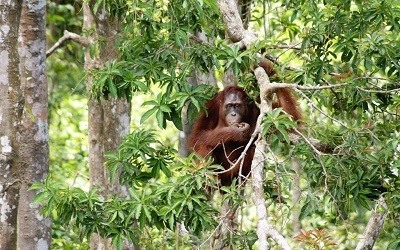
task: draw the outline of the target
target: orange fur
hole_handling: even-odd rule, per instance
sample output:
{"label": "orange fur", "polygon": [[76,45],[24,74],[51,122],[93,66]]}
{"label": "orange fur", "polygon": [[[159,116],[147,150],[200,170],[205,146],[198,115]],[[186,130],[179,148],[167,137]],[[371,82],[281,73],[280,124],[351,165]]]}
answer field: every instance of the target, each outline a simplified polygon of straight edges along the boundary
{"label": "orange fur", "polygon": [[[204,157],[210,156],[214,159],[214,163],[222,165],[226,169],[230,171],[218,175],[222,186],[230,185],[233,179],[238,177],[239,173],[240,165],[237,161],[241,154],[244,148],[248,143],[255,128],[259,110],[254,103],[250,103],[247,95],[243,88],[235,86],[228,86],[223,91],[219,92],[216,96],[206,103],[207,112],[202,112],[194,124],[188,143],[189,149]],[[224,104],[225,97],[233,93],[238,94],[245,105],[245,111],[239,125],[234,125],[226,126],[226,117],[221,117],[221,110]],[[296,105],[296,100],[291,93],[290,89],[282,88],[276,91],[277,101],[273,103],[273,108],[281,107],[287,113],[292,116],[293,120],[298,121],[301,119],[301,114]],[[242,171],[241,175],[246,176],[250,173],[252,160],[254,155],[255,146],[252,145],[243,160]],[[265,61],[259,63],[265,70],[268,75],[272,76],[277,73],[272,68],[271,64]],[[231,168],[231,163],[235,166]]]}

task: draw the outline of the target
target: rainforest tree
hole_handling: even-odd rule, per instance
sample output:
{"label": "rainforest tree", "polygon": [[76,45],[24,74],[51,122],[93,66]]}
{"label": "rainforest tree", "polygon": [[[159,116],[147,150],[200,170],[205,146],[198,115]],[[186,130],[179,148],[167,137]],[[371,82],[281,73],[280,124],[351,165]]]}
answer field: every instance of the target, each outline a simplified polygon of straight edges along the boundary
{"label": "rainforest tree", "polygon": [[[76,187],[59,187],[49,180],[43,185],[36,184],[42,191],[37,200],[44,202],[46,215],[56,211],[61,221],[68,224],[72,220],[80,229],[81,237],[89,237],[94,233],[111,238],[117,246],[122,247],[122,239],[128,239],[145,247],[171,246],[176,245],[203,247],[218,244],[250,248],[256,243],[262,250],[277,245],[289,250],[301,242],[315,248],[335,245],[339,248],[372,248],[378,235],[382,231],[376,244],[395,249],[399,244],[399,227],[394,223],[399,211],[399,119],[400,39],[399,35],[400,5],[395,1],[243,1],[238,4],[234,1],[114,1],[100,0],[90,6],[90,11],[97,14],[104,10],[119,22],[121,29],[115,38],[117,57],[104,62],[101,67],[87,72],[93,83],[90,87],[91,100],[126,98],[135,106],[142,105],[148,109],[141,114],[141,123],[155,119],[160,130],[172,127],[184,131],[217,90],[228,84],[239,84],[259,106],[263,120],[259,125],[257,147],[259,153],[253,162],[252,177],[245,183],[235,183],[210,197],[209,189],[218,189],[215,173],[220,168],[193,154],[186,157],[178,156],[176,145],[157,139],[157,132],[144,127],[136,129],[123,140],[116,153],[108,153],[105,165],[110,172],[111,180],[116,179],[129,190],[129,198],[117,196],[104,200],[95,187],[87,193]],[[271,96],[264,93],[285,87],[295,91],[303,114],[302,126],[298,127],[281,110],[271,110]],[[258,66],[259,58],[268,59],[280,77],[270,79]],[[98,39],[88,46],[88,56],[95,57],[98,47],[110,38],[100,33]],[[222,229],[232,217],[241,218],[234,230],[227,234]],[[154,98],[143,103],[137,103],[138,93]],[[381,221],[372,228],[366,221],[370,220]],[[229,205],[226,211],[221,212],[222,203]],[[263,165],[262,172],[254,167],[257,163]],[[368,243],[365,238],[374,239]]]}

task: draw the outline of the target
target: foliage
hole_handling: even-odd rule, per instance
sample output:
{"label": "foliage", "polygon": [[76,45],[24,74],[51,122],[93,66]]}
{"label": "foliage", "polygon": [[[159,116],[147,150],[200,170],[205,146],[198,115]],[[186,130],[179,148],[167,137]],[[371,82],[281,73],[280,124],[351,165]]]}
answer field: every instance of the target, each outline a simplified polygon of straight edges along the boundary
{"label": "foliage", "polygon": [[[250,58],[251,53],[247,51],[240,51],[238,47],[232,47],[227,45],[226,41],[219,39],[221,31],[221,24],[215,21],[218,17],[217,7],[213,1],[205,1],[201,3],[197,1],[187,1],[182,5],[174,1],[139,1],[134,3],[126,2],[124,31],[119,39],[118,46],[122,56],[121,61],[106,63],[105,68],[92,73],[96,80],[91,91],[92,97],[99,98],[103,96],[124,97],[130,98],[135,91],[142,91],[146,92],[151,84],[156,84],[165,90],[157,96],[157,100],[147,102],[143,105],[154,106],[143,115],[142,120],[146,120],[150,115],[156,114],[159,128],[166,128],[166,121],[172,121],[178,129],[182,129],[181,112],[187,102],[188,119],[192,120],[204,105],[205,100],[210,99],[215,92],[209,85],[192,86],[187,82],[189,77],[196,71],[208,72],[216,67],[221,70],[221,62],[225,62],[225,69],[232,68],[236,74],[247,72],[251,62],[255,60]],[[202,43],[196,42],[195,35],[206,30],[211,37],[217,37],[214,44],[206,42]],[[111,8],[119,2],[106,2],[107,8]],[[175,8],[178,4],[182,8]],[[120,5],[117,10],[122,10]],[[207,25],[198,26],[206,23]],[[98,1],[99,4],[104,2]]]}
{"label": "foliage", "polygon": [[110,169],[112,181],[116,176],[117,172],[121,167],[122,171],[119,175],[119,183],[124,185],[135,186],[140,186],[140,184],[147,181],[152,178],[157,178],[161,170],[168,178],[171,177],[171,171],[166,167],[173,163],[175,150],[169,147],[165,147],[156,139],[156,135],[151,131],[139,131],[135,133],[128,135],[120,146],[117,154],[107,154],[108,160],[105,165]]}
{"label": "foliage", "polygon": [[[131,98],[136,91],[152,96],[151,88],[155,87],[160,90],[152,99],[143,103],[148,110],[142,114],[141,123],[154,117],[159,128],[167,128],[172,122],[177,129],[182,129],[182,111],[187,108],[188,120],[192,121],[216,89],[208,85],[191,85],[187,78],[203,72],[213,72],[221,86],[224,73],[230,69],[255,101],[258,91],[251,70],[256,63],[256,54],[261,53],[273,61],[282,81],[312,87],[329,87],[328,89],[298,90],[305,119],[299,129],[306,138],[315,138],[329,145],[330,152],[319,152],[305,140],[290,146],[289,132],[296,125],[278,109],[272,111],[264,118],[262,131],[272,150],[266,152],[265,191],[271,205],[271,219],[280,224],[286,234],[293,233],[286,220],[294,207],[299,207],[301,220],[307,231],[297,238],[301,241],[313,244],[338,242],[338,248],[352,248],[366,218],[364,213],[372,207],[377,197],[383,195],[388,203],[390,217],[384,227],[391,228],[383,234],[380,247],[387,246],[396,247],[399,227],[395,223],[400,207],[399,155],[400,105],[399,89],[400,73],[399,35],[400,7],[397,1],[319,1],[253,1],[249,26],[255,29],[262,41],[246,50],[233,46],[224,38],[226,33],[215,1],[118,1],[98,0],[94,6],[94,12],[104,6],[109,13],[123,21],[123,29],[116,44],[121,56],[118,60],[106,63],[104,68],[89,73],[97,80],[90,92],[93,98],[124,97]],[[200,246],[200,232],[207,234],[215,229],[217,212],[207,198],[206,186],[216,187],[209,163],[192,155],[185,159],[177,158],[175,150],[157,139],[153,131],[139,130],[127,137],[116,154],[108,154],[107,166],[120,183],[129,186],[130,198],[125,200],[115,197],[103,201],[92,191],[86,193],[74,188],[57,188],[49,183],[34,187],[42,190],[38,200],[47,201],[46,214],[55,211],[65,224],[72,218],[84,236],[96,232],[112,238],[119,244],[123,238],[135,238],[139,233],[145,243],[147,228],[149,237],[159,230],[171,235],[179,221],[189,228],[189,244]],[[291,204],[290,200],[295,174],[290,165],[293,158],[301,163],[301,204]],[[250,247],[254,243],[251,230],[239,230],[232,239]],[[233,200],[237,207],[247,200],[239,190],[228,187],[224,198]],[[88,210],[96,216],[88,220]],[[199,40],[199,34],[205,34],[207,39]],[[325,231],[329,228],[330,236],[326,238]],[[139,225],[138,229],[132,225],[133,220]],[[249,227],[254,227],[250,218]]]}
{"label": "foliage", "polygon": [[262,135],[267,137],[267,139],[271,145],[275,145],[279,144],[279,142],[284,140],[286,144],[290,143],[289,131],[296,128],[296,123],[290,119],[289,115],[285,114],[282,114],[282,108],[278,108],[266,113],[262,125]]}
{"label": "foliage", "polygon": [[[87,163],[87,127],[86,129],[87,120],[85,115],[86,105],[83,95],[86,89],[83,79],[84,75],[83,70],[83,52],[77,43],[70,42],[56,50],[52,55],[46,58],[46,71],[49,94],[49,130],[50,138],[49,142],[50,150],[50,172],[53,174],[54,182],[62,182],[66,181],[83,187],[88,186],[87,179],[88,174]],[[81,3],[76,1],[67,1],[57,2],[48,0],[46,3],[46,23],[48,24],[46,32],[47,43],[49,48],[60,38],[63,36],[64,30],[79,33],[82,28],[83,17],[80,13]],[[87,241],[78,240],[77,235],[69,228],[64,228],[58,220],[53,219],[52,230],[52,249],[89,249]]]}
{"label": "foliage", "polygon": [[332,241],[330,236],[327,236],[327,232],[324,230],[310,230],[306,232],[303,232],[295,237],[296,241],[302,242],[311,247],[311,249],[319,250],[320,249],[324,249],[330,246],[334,246],[338,245],[336,243]]}
{"label": "foliage", "polygon": [[[118,197],[112,197],[105,200],[97,194],[97,188],[86,192],[79,188],[61,187],[53,182],[49,176],[44,184],[36,183],[31,189],[41,189],[34,202],[45,203],[43,211],[46,216],[52,215],[66,226],[71,223],[77,227],[81,238],[88,237],[94,232],[98,233],[103,237],[110,237],[120,249],[123,239],[129,239],[137,244],[138,233],[145,228],[156,228],[160,230],[168,229],[174,231],[178,223],[183,223],[190,232],[199,235],[206,230],[216,226],[217,211],[208,198],[207,188],[204,187],[205,183],[209,183],[210,187],[216,183],[205,177],[214,175],[207,166],[210,162],[203,162],[202,167],[193,170],[192,166],[201,160],[195,154],[174,163],[171,157],[174,153],[173,149],[165,147],[154,139],[155,134],[150,131],[141,131],[127,137],[118,149],[118,156],[110,154],[106,165],[110,168],[113,178],[116,174],[116,170],[120,168],[119,179],[121,184],[128,184],[130,199],[124,200]],[[166,178],[160,178],[160,171],[164,173]],[[169,164],[169,169],[165,167]]]}

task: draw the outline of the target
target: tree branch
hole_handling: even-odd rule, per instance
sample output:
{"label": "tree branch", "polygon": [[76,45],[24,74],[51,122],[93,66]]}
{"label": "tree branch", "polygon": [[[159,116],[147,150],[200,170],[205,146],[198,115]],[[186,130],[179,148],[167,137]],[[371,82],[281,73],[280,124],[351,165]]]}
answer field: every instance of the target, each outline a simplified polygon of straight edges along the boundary
{"label": "tree branch", "polygon": [[[253,192],[253,199],[256,207],[258,220],[257,234],[259,245],[259,249],[269,249],[270,247],[266,238],[270,237],[283,249],[291,249],[285,238],[273,227],[268,223],[268,215],[265,202],[263,187],[263,168],[265,160],[263,152],[265,152],[267,147],[266,141],[260,136],[261,132],[261,122],[265,113],[269,110],[272,110],[272,98],[273,88],[269,87],[270,83],[268,76],[262,67],[257,67],[254,72],[260,87],[260,94],[261,100],[260,111],[260,115],[257,120],[257,124],[253,134],[254,138],[258,137],[257,141],[255,142],[256,148],[251,168]],[[240,41],[246,49],[253,43],[257,41],[257,38],[253,32],[244,29],[240,16],[238,12],[237,4],[235,0],[220,0],[218,1],[225,25],[227,25],[229,38],[234,42]]]}
{"label": "tree branch", "polygon": [[361,87],[356,86],[356,89],[364,92],[371,93],[382,93],[386,94],[387,93],[391,93],[400,92],[400,88],[390,90],[386,90],[372,89],[365,89]]}
{"label": "tree branch", "polygon": [[258,219],[257,235],[259,242],[259,249],[269,249],[270,247],[266,238],[270,237],[283,249],[291,249],[285,238],[273,227],[268,223],[268,215],[265,203],[263,185],[263,174],[265,158],[263,152],[265,152],[267,148],[267,144],[264,138],[261,137],[261,123],[264,116],[267,112],[272,110],[272,98],[273,88],[269,87],[270,83],[268,76],[262,67],[257,67],[254,72],[260,87],[260,95],[261,99],[260,110],[260,115],[258,118],[256,127],[254,133],[258,135],[257,141],[255,142],[256,148],[251,168],[253,192],[253,198],[256,208]]}
{"label": "tree branch", "polygon": [[63,45],[63,43],[67,41],[68,40],[72,40],[77,42],[82,45],[86,47],[89,46],[90,42],[87,38],[79,35],[75,33],[70,32],[66,30],[64,31],[64,35],[46,52],[46,57],[48,57],[57,49]]}
{"label": "tree branch", "polygon": [[320,108],[306,95],[303,92],[299,91],[295,91],[308,101],[311,106],[312,106],[317,110],[323,115],[333,121],[337,123],[346,128],[348,128],[349,127],[342,122],[329,115],[326,113]]}
{"label": "tree branch", "polygon": [[227,25],[227,30],[229,38],[234,42],[242,41],[244,37],[245,30],[239,14],[238,9],[237,2],[234,0],[218,0],[219,8],[220,8],[224,23]]}
{"label": "tree branch", "polygon": [[385,219],[388,213],[388,210],[386,202],[382,195],[380,197],[374,209],[372,209],[372,213],[364,232],[356,248],[356,250],[371,250],[373,247],[379,235],[382,230]]}

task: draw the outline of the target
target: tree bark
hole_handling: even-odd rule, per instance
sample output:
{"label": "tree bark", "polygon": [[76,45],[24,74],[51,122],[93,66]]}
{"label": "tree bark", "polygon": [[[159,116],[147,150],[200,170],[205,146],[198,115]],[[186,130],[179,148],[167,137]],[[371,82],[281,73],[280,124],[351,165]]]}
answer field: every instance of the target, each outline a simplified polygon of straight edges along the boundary
{"label": "tree bark", "polygon": [[[253,193],[252,194],[257,213],[258,224],[257,231],[259,249],[269,249],[270,247],[267,240],[269,236],[271,238],[283,249],[291,249],[285,238],[268,222],[268,215],[264,195],[262,183],[263,179],[263,171],[265,159],[264,154],[268,146],[265,140],[258,135],[261,133],[261,121],[264,114],[268,111],[272,109],[272,96],[273,90],[270,86],[270,82],[267,74],[261,67],[257,67],[254,72],[255,75],[260,88],[260,97],[261,101],[260,110],[260,115],[258,118],[256,127],[252,137],[259,137],[255,144],[256,148],[252,164],[251,171]],[[243,24],[240,18],[237,6],[237,2],[234,0],[219,0],[218,3],[224,22],[227,27],[229,37],[233,42],[237,42],[240,47],[245,49],[258,40],[253,32],[244,29]]]}
{"label": "tree bark", "polygon": [[31,203],[38,191],[29,191],[30,186],[35,182],[43,182],[49,170],[49,148],[48,143],[49,139],[48,128],[48,88],[46,78],[46,27],[45,23],[46,5],[46,0],[27,0],[23,2],[20,24],[20,43],[19,50],[20,58],[21,90],[23,91],[25,100],[20,131],[20,150],[18,160],[16,161],[20,169],[21,180],[20,198],[18,210],[18,249],[50,249],[51,239],[51,222],[49,218],[44,218],[40,213],[41,206]]}
{"label": "tree bark", "polygon": [[301,170],[299,160],[298,158],[292,160],[291,165],[294,172],[293,179],[292,200],[293,205],[292,214],[293,235],[297,235],[302,232],[301,231],[302,225],[300,219],[299,221],[300,211],[299,203],[301,198],[300,177]]}
{"label": "tree bark", "polygon": [[0,249],[50,249],[51,237],[51,221],[39,214],[41,206],[31,204],[37,192],[27,190],[35,182],[42,182],[47,174],[49,166],[47,85],[45,71],[45,8],[46,0],[26,1],[7,1],[1,5],[0,54],[1,63],[0,70],[0,93],[2,97],[0,101],[0,128],[1,132],[0,179],[0,221],[1,225],[0,244]]}
{"label": "tree bark", "polygon": [[[120,144],[123,137],[129,133],[130,119],[130,103],[125,99],[118,99],[110,98],[107,100],[103,99],[99,100],[95,99],[89,99],[88,106],[89,127],[88,131],[89,135],[89,165],[90,183],[91,187],[97,186],[101,188],[99,193],[105,198],[110,196],[110,194],[116,193],[126,197],[125,190],[115,182],[110,182],[108,170],[104,168],[105,159],[104,152],[115,152]],[[91,8],[93,1],[83,3],[84,21],[83,30],[90,33],[89,40],[92,45],[99,42],[99,37],[106,38],[104,46],[100,47],[100,51],[99,55],[92,58],[88,49],[85,53],[85,70],[90,72],[91,70],[101,68],[106,61],[111,61],[117,57],[117,52],[114,43],[119,27],[118,22],[110,19],[108,14],[101,7],[96,15],[93,14]],[[97,234],[92,234],[90,241],[90,249],[115,249],[111,245],[111,240],[102,238]],[[93,82],[93,78],[89,76],[86,84],[88,95],[89,95]]]}
{"label": "tree bark", "polygon": [[0,5],[0,21],[1,25],[0,34],[0,112],[0,249],[10,248],[11,249],[16,249],[17,243],[17,220],[19,200],[18,197],[21,181],[18,176],[19,170],[14,161],[18,158],[18,135],[20,126],[23,106],[23,96],[20,87],[19,63],[18,48],[18,39],[19,25],[22,6],[21,1],[14,0],[5,2]]}
{"label": "tree bark", "polygon": [[369,250],[373,249],[373,247],[379,235],[382,230],[385,219],[388,213],[387,206],[385,199],[381,196],[378,201],[374,209],[372,209],[372,213],[361,239],[356,248],[356,250]]}
{"label": "tree bark", "polygon": [[251,177],[252,175],[253,198],[256,208],[258,220],[257,234],[259,243],[259,249],[270,249],[270,246],[267,240],[268,237],[272,238],[282,249],[291,249],[285,238],[268,222],[268,212],[265,203],[263,184],[263,173],[265,161],[265,154],[267,147],[266,139],[261,137],[261,122],[264,116],[267,112],[272,110],[272,92],[270,88],[270,82],[268,76],[262,67],[257,67],[254,72],[258,83],[260,87],[260,95],[261,99],[260,110],[260,116],[258,117],[256,129],[254,133],[258,133],[258,139],[255,144],[256,148],[252,164]]}

